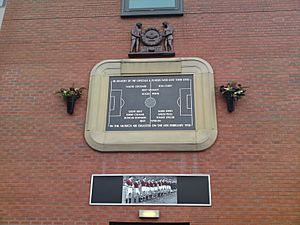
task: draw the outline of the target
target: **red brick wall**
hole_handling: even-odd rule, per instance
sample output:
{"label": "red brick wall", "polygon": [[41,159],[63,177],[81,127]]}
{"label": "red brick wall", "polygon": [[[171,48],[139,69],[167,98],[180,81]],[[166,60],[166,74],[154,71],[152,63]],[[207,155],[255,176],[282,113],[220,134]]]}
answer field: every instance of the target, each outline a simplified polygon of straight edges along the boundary
{"label": "red brick wall", "polygon": [[[185,13],[183,17],[120,18],[120,0],[55,0],[49,1],[9,0],[0,36],[0,224],[92,224],[107,225],[109,221],[139,222],[137,213],[139,209],[159,208],[161,216],[156,222],[188,222],[192,225],[233,224],[300,224],[300,88],[300,11],[300,0],[273,1],[269,0],[213,0],[185,0]],[[105,59],[126,58],[130,45],[130,29],[139,20],[146,26],[159,26],[166,20],[175,27],[174,42],[177,57],[199,57],[208,61],[214,69],[215,77],[218,129],[218,139],[212,147],[204,152],[132,153],[103,153],[95,151],[88,147],[83,138],[87,97],[86,93],[76,104],[74,116],[66,114],[65,102],[53,93],[62,87],[69,87],[74,82],[76,86],[88,86],[90,71],[95,64]],[[92,173],[207,173],[211,175],[212,197],[212,207],[150,207],[88,206],[90,179]],[[217,90],[219,86],[232,80],[236,80],[249,87],[246,97],[237,103],[236,111],[230,114]]]}

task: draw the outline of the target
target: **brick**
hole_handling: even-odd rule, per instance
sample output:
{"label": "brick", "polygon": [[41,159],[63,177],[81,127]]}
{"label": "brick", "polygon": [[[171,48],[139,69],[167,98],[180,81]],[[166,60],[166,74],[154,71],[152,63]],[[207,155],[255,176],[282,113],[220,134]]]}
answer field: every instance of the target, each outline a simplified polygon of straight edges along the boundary
{"label": "brick", "polygon": [[[92,0],[86,1],[72,0],[49,1],[9,0],[0,34],[0,224],[93,224],[106,225],[111,221],[144,222],[137,217],[138,210],[153,208],[142,206],[89,206],[90,175],[96,173],[207,173],[211,174],[212,198],[212,207],[177,207],[155,206],[162,213],[160,218],[148,222],[188,222],[192,225],[241,224],[300,224],[300,175],[300,118],[299,114],[300,102],[299,76],[300,62],[300,15],[299,0],[273,1],[269,0],[213,1],[185,0],[184,17],[164,17],[120,18],[120,0]],[[152,26],[159,27],[165,19],[175,27],[174,42],[177,57],[199,57],[208,61],[213,67],[215,79],[218,128],[218,139],[210,149],[202,152],[148,152],[104,153],[95,151],[88,147],[83,137],[87,102],[87,91],[76,103],[74,115],[68,117],[64,101],[53,93],[61,88],[72,85],[88,87],[90,71],[96,63],[106,59],[126,58],[130,45],[130,29],[139,20],[146,27]],[[248,87],[245,97],[236,103],[236,111],[228,114],[224,100],[219,94],[218,87],[234,79]]]}

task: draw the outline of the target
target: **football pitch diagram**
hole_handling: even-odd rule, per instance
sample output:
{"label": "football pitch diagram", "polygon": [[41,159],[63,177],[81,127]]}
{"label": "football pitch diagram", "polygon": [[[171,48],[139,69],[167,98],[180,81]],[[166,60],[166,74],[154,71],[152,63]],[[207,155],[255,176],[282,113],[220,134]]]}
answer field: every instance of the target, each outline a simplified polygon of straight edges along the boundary
{"label": "football pitch diagram", "polygon": [[191,130],[195,129],[194,122],[193,81],[193,75],[162,75],[160,76],[137,76],[127,77],[111,76],[109,82],[109,93],[107,119],[107,123],[106,130],[110,131],[117,130],[179,130]]}

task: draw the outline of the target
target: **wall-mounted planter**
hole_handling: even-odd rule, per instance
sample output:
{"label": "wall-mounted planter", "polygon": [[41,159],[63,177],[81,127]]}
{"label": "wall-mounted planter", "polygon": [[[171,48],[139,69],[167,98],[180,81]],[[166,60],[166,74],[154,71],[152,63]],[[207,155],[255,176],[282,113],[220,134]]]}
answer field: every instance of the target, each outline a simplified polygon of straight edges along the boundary
{"label": "wall-mounted planter", "polygon": [[67,105],[67,113],[71,115],[73,114],[76,100],[80,97],[74,96],[66,96],[65,98]]}
{"label": "wall-mounted planter", "polygon": [[245,96],[246,89],[245,91],[245,88],[247,87],[242,87],[242,85],[235,82],[231,82],[226,85],[226,86],[224,85],[220,86],[220,91],[221,93],[224,97],[226,101],[227,105],[227,109],[230,113],[234,111],[235,109],[235,102],[243,96]]}
{"label": "wall-mounted planter", "polygon": [[228,92],[224,94],[225,100],[226,98],[227,108],[228,112],[233,112],[235,109],[235,99],[231,93]]}
{"label": "wall-mounted planter", "polygon": [[58,91],[56,93],[63,97],[67,104],[67,113],[71,115],[73,114],[76,100],[80,98],[82,94],[82,92],[85,88],[84,87],[78,88],[74,88],[73,86],[69,88],[62,88]]}

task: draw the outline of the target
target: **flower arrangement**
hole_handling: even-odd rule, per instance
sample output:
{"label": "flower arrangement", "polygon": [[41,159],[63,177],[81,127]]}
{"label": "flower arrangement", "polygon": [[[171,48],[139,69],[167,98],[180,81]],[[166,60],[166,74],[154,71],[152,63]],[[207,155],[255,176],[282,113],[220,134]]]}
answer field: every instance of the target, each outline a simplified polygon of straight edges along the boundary
{"label": "flower arrangement", "polygon": [[61,96],[66,97],[74,96],[78,98],[82,95],[83,90],[85,89],[84,87],[76,88],[75,89],[74,84],[72,87],[68,88],[62,88],[58,91],[55,93],[61,95]]}
{"label": "flower arrangement", "polygon": [[74,109],[76,100],[80,98],[83,93],[84,87],[76,88],[74,87],[74,83],[73,86],[69,88],[62,88],[58,91],[55,93],[57,94],[63,97],[64,97],[65,100],[67,104],[67,113],[72,114],[73,114]]}
{"label": "flower arrangement", "polygon": [[247,87],[242,87],[242,85],[241,84],[237,84],[237,82],[229,82],[226,86],[222,85],[221,87],[220,85],[220,91],[222,95],[229,94],[236,100],[239,100],[242,96],[246,96],[245,95],[246,90],[244,89]]}
{"label": "flower arrangement", "polygon": [[235,101],[240,99],[242,96],[246,96],[245,95],[246,90],[244,89],[247,87],[242,87],[242,85],[241,84],[237,84],[237,82],[229,82],[226,86],[224,85],[220,86],[220,90],[221,94],[225,97],[227,105],[227,108],[228,112],[233,112],[235,109]]}

